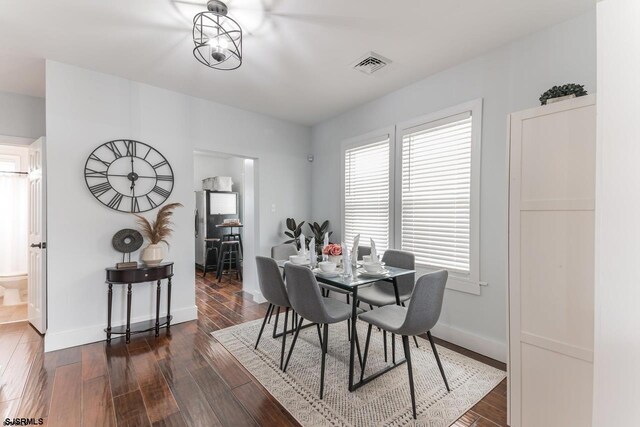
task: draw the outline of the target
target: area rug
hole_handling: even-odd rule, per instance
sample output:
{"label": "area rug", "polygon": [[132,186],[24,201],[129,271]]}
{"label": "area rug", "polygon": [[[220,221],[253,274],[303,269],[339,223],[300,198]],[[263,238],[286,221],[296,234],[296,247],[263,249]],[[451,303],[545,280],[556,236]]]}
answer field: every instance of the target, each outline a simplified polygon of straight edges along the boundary
{"label": "area rug", "polygon": [[[480,400],[506,377],[504,372],[440,346],[437,347],[451,390],[447,392],[428,341],[418,337],[419,349],[411,339],[411,350],[416,391],[417,421],[412,419],[407,367],[403,364],[353,392],[348,392],[349,344],[345,322],[330,326],[325,378],[324,398],[319,400],[321,350],[316,327],[301,330],[286,373],[279,369],[281,338],[272,339],[272,325],[267,325],[257,350],[253,349],[262,321],[257,320],[213,332],[213,337],[228,349],[241,364],[304,426],[400,426],[411,425],[441,427],[449,426]],[[385,367],[382,333],[373,329],[365,376]],[[358,336],[363,350],[367,326],[358,321]],[[396,358],[403,358],[401,337],[396,337]],[[391,362],[391,340],[388,334],[388,355]],[[359,379],[360,371],[356,356],[356,373]],[[288,335],[287,352],[293,336]]]}

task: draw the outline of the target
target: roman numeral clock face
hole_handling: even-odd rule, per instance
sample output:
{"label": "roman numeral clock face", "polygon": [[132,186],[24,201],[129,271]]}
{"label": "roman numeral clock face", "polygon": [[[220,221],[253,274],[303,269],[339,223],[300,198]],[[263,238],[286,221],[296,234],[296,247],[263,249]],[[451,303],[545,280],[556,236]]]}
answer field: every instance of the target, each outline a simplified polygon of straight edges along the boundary
{"label": "roman numeral clock face", "polygon": [[161,153],[144,143],[132,140],[114,140],[101,145],[93,151],[87,160],[85,167],[85,180],[90,191],[96,199],[109,208],[119,211],[137,213],[151,210],[159,206],[166,201],[172,191],[174,183],[174,178],[171,166]]}

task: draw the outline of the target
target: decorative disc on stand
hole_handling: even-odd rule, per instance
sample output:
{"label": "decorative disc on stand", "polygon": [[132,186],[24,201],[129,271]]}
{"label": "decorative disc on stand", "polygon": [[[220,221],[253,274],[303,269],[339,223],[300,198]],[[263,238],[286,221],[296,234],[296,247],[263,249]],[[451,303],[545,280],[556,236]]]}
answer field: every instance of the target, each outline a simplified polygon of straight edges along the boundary
{"label": "decorative disc on stand", "polygon": [[[112,245],[114,249],[123,254],[123,262],[115,264],[117,268],[124,268],[137,267],[137,262],[131,262],[131,253],[141,248],[143,241],[141,233],[133,229],[123,229],[114,234],[112,241]],[[128,254],[128,262],[124,262],[125,254]]]}

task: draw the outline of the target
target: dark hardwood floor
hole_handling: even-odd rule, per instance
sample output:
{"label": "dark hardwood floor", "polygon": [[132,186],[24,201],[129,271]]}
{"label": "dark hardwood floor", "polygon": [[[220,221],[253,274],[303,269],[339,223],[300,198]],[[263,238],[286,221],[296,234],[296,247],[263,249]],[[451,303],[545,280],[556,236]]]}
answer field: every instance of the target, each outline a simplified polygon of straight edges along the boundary
{"label": "dark hardwood floor", "polygon": [[[114,339],[110,345],[100,342],[43,354],[43,341],[40,335],[25,322],[0,325],[0,419],[21,417],[43,419],[47,426],[273,426],[299,425],[288,413],[234,358],[226,349],[208,334],[212,331],[263,317],[266,310],[266,304],[258,304],[241,291],[241,284],[235,282],[203,280],[198,273],[196,292],[199,320],[172,326],[169,337],[163,331],[158,339],[151,334],[134,336],[129,346],[121,339]],[[506,381],[504,381],[455,423],[456,427],[506,425]],[[502,364],[440,340],[442,345],[502,369]]]}

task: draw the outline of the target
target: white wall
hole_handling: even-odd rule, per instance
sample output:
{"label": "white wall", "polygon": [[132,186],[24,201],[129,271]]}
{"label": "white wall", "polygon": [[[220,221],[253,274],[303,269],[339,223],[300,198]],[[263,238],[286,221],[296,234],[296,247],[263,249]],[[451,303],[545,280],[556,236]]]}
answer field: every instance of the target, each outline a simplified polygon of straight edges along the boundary
{"label": "white wall", "polygon": [[[83,169],[87,157],[95,147],[111,139],[130,138],[144,141],[159,150],[172,165],[175,176],[175,186],[169,201],[182,203],[186,206],[174,214],[175,229],[168,258],[176,263],[171,311],[178,322],[196,318],[195,298],[193,224],[194,200],[193,150],[227,152],[256,159],[259,186],[255,189],[259,206],[259,253],[268,254],[270,246],[279,243],[283,218],[289,215],[305,217],[309,214],[310,169],[306,157],[310,149],[310,132],[308,128],[139,83],[59,63],[48,61],[46,71],[48,215],[48,331],[45,337],[46,351],[104,339],[103,329],[106,324],[106,286],[104,282],[104,268],[118,261],[118,255],[111,247],[111,237],[120,228],[136,226],[131,215],[110,210],[95,200],[87,189],[83,177]],[[136,285],[132,315],[134,320],[151,318],[154,298],[151,285]],[[114,325],[124,323],[125,295],[118,291],[114,295]]]}
{"label": "white wall", "polygon": [[501,360],[506,360],[507,211],[507,188],[506,119],[509,112],[539,105],[538,96],[552,86],[570,82],[583,83],[591,93],[596,89],[595,65],[596,53],[595,10],[587,14],[532,35],[399,90],[313,127],[312,132],[312,145],[315,158],[312,175],[314,182],[323,182],[323,185],[315,185],[312,206],[314,218],[331,220],[335,240],[339,238],[340,224],[340,147],[343,140],[478,98],[484,99],[482,139],[480,276],[488,285],[479,296],[453,291],[447,291],[443,312],[436,332],[440,336]]}
{"label": "white wall", "polygon": [[41,98],[5,92],[0,92],[0,135],[23,137],[36,139],[45,135],[45,99]]}
{"label": "white wall", "polygon": [[198,152],[194,154],[194,191],[202,191],[202,180],[206,178],[218,176],[231,176],[233,181],[233,186],[232,190],[241,194],[244,186],[244,158],[224,156],[223,158],[218,155]]}
{"label": "white wall", "polygon": [[594,386],[593,426],[637,425],[640,418],[640,313],[638,307],[640,300],[640,221],[638,215],[640,208],[640,192],[638,192],[640,155],[640,28],[637,24],[640,19],[640,3],[636,0],[607,0],[598,4],[598,134],[596,157],[596,252]]}

